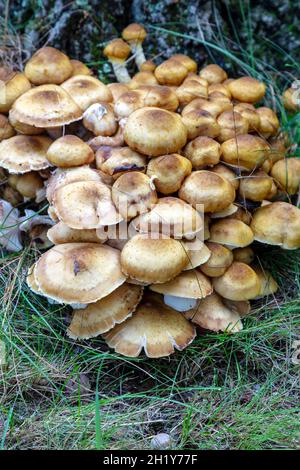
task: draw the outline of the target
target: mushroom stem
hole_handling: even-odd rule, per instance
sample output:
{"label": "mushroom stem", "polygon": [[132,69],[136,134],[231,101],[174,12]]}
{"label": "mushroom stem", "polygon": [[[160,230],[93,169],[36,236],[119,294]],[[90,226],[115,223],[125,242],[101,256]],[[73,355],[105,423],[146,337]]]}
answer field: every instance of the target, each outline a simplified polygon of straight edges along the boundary
{"label": "mushroom stem", "polygon": [[164,303],[175,310],[180,312],[184,312],[196,307],[197,303],[197,299],[180,297],[175,296],[171,295],[164,295]]}
{"label": "mushroom stem", "polygon": [[114,73],[118,82],[122,83],[126,83],[130,82],[131,78],[126,67],[126,65],[125,61],[112,61],[111,59],[112,68],[113,66]]}
{"label": "mushroom stem", "polygon": [[133,55],[134,55],[136,64],[139,70],[141,70],[141,67],[144,62],[146,62],[146,60],[142,46],[143,45],[139,42],[131,42],[130,44]]}

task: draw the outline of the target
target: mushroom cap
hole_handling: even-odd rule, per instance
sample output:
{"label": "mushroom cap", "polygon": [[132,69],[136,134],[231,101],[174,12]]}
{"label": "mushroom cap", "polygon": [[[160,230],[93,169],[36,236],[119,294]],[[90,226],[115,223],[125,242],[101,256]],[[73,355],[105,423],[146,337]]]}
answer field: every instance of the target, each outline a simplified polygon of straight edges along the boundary
{"label": "mushroom cap", "polygon": [[300,247],[300,209],[288,203],[279,201],[261,207],[254,211],[252,221],[250,226],[254,234],[254,239],[260,242],[272,245],[278,245],[285,249],[296,249]]}
{"label": "mushroom cap", "polygon": [[35,267],[36,263],[35,263],[29,267],[26,278],[26,282],[31,291],[32,291],[37,294],[41,295],[42,294],[37,283],[36,282],[34,274]]}
{"label": "mushroom cap", "polygon": [[220,83],[227,79],[227,74],[221,67],[216,64],[210,64],[205,67],[199,72],[200,77],[204,78],[210,84],[215,84]]}
{"label": "mushroom cap", "polygon": [[149,71],[140,71],[135,74],[132,78],[128,84],[128,87],[133,90],[138,89],[143,86],[153,86],[158,85],[158,82],[153,73]]}
{"label": "mushroom cap", "polygon": [[39,288],[44,295],[60,302],[67,303],[92,303],[108,295],[125,282],[125,276],[121,273],[120,256],[120,252],[108,246],[94,243],[68,243],[55,246],[42,255],[36,264],[34,272],[36,282]]}
{"label": "mushroom cap", "polygon": [[147,33],[144,27],[140,24],[136,23],[133,23],[129,25],[122,31],[122,37],[125,41],[132,42],[130,41],[137,42],[143,42],[147,35]]}
{"label": "mushroom cap", "polygon": [[195,268],[207,262],[211,255],[211,251],[209,249],[207,245],[197,238],[187,241],[183,242],[184,247],[188,254],[189,262],[187,266],[185,267],[183,271],[190,270]]}
{"label": "mushroom cap", "polygon": [[194,207],[203,204],[204,208],[204,212],[216,212],[221,211],[230,205],[235,200],[235,192],[234,188],[228,180],[217,174],[206,170],[194,171],[185,179],[179,191],[179,197],[190,204]]}
{"label": "mushroom cap", "polygon": [[83,126],[95,135],[98,136],[111,136],[117,133],[118,128],[118,124],[116,116],[115,116],[113,107],[110,103],[103,102],[93,104],[87,108],[83,115]]}
{"label": "mushroom cap", "polygon": [[125,275],[136,280],[147,283],[164,283],[177,276],[188,264],[188,256],[182,245],[179,241],[169,238],[159,238],[153,239],[149,238],[148,234],[137,234],[130,239],[125,245],[121,253],[121,258],[122,270]]}
{"label": "mushroom cap", "polygon": [[235,204],[231,204],[224,209],[224,210],[212,213],[211,216],[212,219],[216,219],[221,218],[228,217],[234,214],[238,211],[238,206]]}
{"label": "mushroom cap", "polygon": [[90,304],[84,309],[74,310],[72,320],[67,331],[67,335],[74,340],[79,339],[87,339],[95,337],[110,330],[116,325],[121,323],[133,314],[142,297],[143,287],[124,283],[110,294],[94,303]]}
{"label": "mushroom cap", "polygon": [[24,71],[27,78],[35,85],[54,84],[59,85],[72,75],[73,69],[71,62],[67,56],[59,50],[52,47],[43,47],[36,52],[25,65],[25,69]]}
{"label": "mushroom cap", "polygon": [[118,61],[122,62],[126,60],[130,54],[131,50],[128,44],[120,38],[118,38],[109,42],[105,48],[104,47],[103,53],[107,58],[113,61]]}
{"label": "mushroom cap", "polygon": [[74,135],[64,135],[53,142],[48,149],[47,154],[47,160],[55,166],[66,168],[83,165],[91,163],[94,159],[94,154],[91,148],[82,140],[78,137]]}
{"label": "mushroom cap", "polygon": [[179,101],[181,107],[186,105],[196,98],[202,98],[206,99],[208,95],[208,90],[207,92],[208,85],[205,79],[200,81],[188,77],[184,81],[175,91]]}
{"label": "mushroom cap", "polygon": [[234,261],[237,261],[245,263],[250,265],[253,261],[255,257],[255,254],[252,248],[248,246],[249,247],[237,248],[232,251]]}
{"label": "mushroom cap", "polygon": [[259,295],[261,284],[259,278],[253,269],[246,264],[240,262],[234,261],[222,276],[213,278],[213,286],[215,291],[223,297],[231,300],[235,300],[239,301],[252,299]]}
{"label": "mushroom cap", "polygon": [[272,295],[277,292],[278,288],[278,284],[277,283],[268,270],[266,270],[259,266],[252,266],[253,271],[254,270],[260,281],[260,289],[259,293],[256,297],[256,299],[271,295]]}
{"label": "mushroom cap", "polygon": [[228,102],[226,105],[223,101],[219,100],[209,100],[201,98],[196,98],[184,107],[181,114],[183,116],[191,111],[205,111],[207,112],[216,119],[219,114],[228,109]]}
{"label": "mushroom cap", "polygon": [[152,60],[148,59],[140,65],[140,71],[144,71],[151,72],[153,73],[156,67],[156,65]]}
{"label": "mushroom cap", "polygon": [[70,227],[76,229],[93,229],[103,225],[114,225],[122,220],[121,216],[116,210],[112,201],[111,193],[111,189],[102,182],[92,181],[78,181],[58,187],[55,191],[53,197],[53,204],[60,220]]}
{"label": "mushroom cap", "polygon": [[16,134],[14,129],[8,120],[8,119],[5,115],[1,114],[0,115],[0,142],[5,139],[8,139]]}
{"label": "mushroom cap", "polygon": [[139,86],[138,90],[143,94],[143,99],[144,107],[157,107],[168,110],[168,111],[175,112],[179,106],[179,102],[176,94],[171,88],[167,86],[157,85],[148,85]]}
{"label": "mushroom cap", "polygon": [[241,221],[236,219],[230,218],[226,218],[217,221],[210,225],[210,241],[224,245],[234,248],[241,248],[249,245],[253,242],[254,236],[253,232],[248,225]]}
{"label": "mushroom cap", "polygon": [[283,94],[282,96],[285,109],[289,110],[287,111],[295,112],[299,111],[300,107],[299,100],[298,102],[297,95],[298,97],[296,88],[291,87],[287,89],[286,89]]}
{"label": "mushroom cap", "polygon": [[203,169],[204,167],[218,164],[220,157],[221,152],[220,149],[220,144],[215,140],[210,137],[206,136],[199,136],[187,144],[184,150],[184,156],[190,160],[194,169]]}
{"label": "mushroom cap", "polygon": [[259,81],[252,77],[245,76],[235,80],[231,81],[228,86],[233,98],[243,102],[251,103],[255,103],[261,100],[265,96],[266,87],[264,83]]}
{"label": "mushroom cap", "polygon": [[239,179],[238,177],[234,171],[223,164],[222,163],[218,163],[218,164],[214,166],[209,170],[211,171],[218,174],[222,176],[230,182],[236,191],[239,187]]}
{"label": "mushroom cap", "polygon": [[269,155],[269,145],[262,139],[260,137],[249,134],[242,134],[244,135],[239,135],[222,143],[221,148],[221,159],[230,165],[240,167],[241,169],[252,170],[262,165]]}
{"label": "mushroom cap", "polygon": [[151,179],[143,173],[136,171],[129,172],[122,175],[114,182],[112,189],[112,199],[117,209],[124,219],[129,220],[138,215],[147,212],[157,202],[157,194],[151,183]]}
{"label": "mushroom cap", "polygon": [[11,173],[21,174],[33,171],[43,170],[51,166],[46,156],[48,149],[52,142],[52,140],[45,136],[35,136],[17,135],[8,139],[4,140],[0,143],[0,165]]}
{"label": "mushroom cap", "polygon": [[16,189],[24,198],[28,198],[33,199],[37,197],[38,191],[45,187],[44,186],[43,180],[40,175],[36,172],[29,172],[24,174],[17,177],[16,185]]}
{"label": "mushroom cap", "polygon": [[63,222],[60,221],[48,230],[47,236],[52,243],[56,245],[67,243],[76,243],[80,242],[97,243],[102,243],[106,241],[107,237],[103,236],[101,239],[97,234],[96,229],[73,229],[69,227]]}
{"label": "mushroom cap", "polygon": [[199,301],[197,307],[189,311],[184,313],[184,316],[191,321],[202,328],[217,332],[220,331],[225,331],[229,333],[236,333],[242,330],[243,326],[239,314],[230,309],[223,303],[222,299],[216,292]]}
{"label": "mushroom cap", "polygon": [[193,59],[186,55],[178,53],[179,54],[173,54],[171,57],[171,58],[180,62],[188,69],[189,73],[196,73],[197,69],[197,64]]}
{"label": "mushroom cap", "polygon": [[133,150],[129,147],[108,147],[104,146],[99,148],[96,153],[96,164],[97,168],[106,174],[113,177],[113,179],[117,179],[123,174],[133,171],[146,172],[147,162],[146,157]]}
{"label": "mushroom cap", "polygon": [[300,182],[300,161],[299,157],[294,157],[280,160],[276,162],[273,166],[271,170],[271,174],[272,176],[283,190],[292,195],[297,193],[299,188]]}
{"label": "mushroom cap", "polygon": [[220,128],[214,116],[205,110],[201,109],[199,110],[192,110],[182,115],[182,121],[185,126],[187,130],[187,136],[189,140],[194,139],[199,136],[206,136],[214,138],[220,134]]}
{"label": "mushroom cap", "polygon": [[111,92],[106,85],[96,78],[88,75],[77,75],[68,79],[68,80],[61,84],[61,86],[71,97],[78,106],[84,111],[90,106],[95,103],[102,102],[111,102],[113,99]]}
{"label": "mushroom cap", "polygon": [[10,118],[23,123],[38,127],[47,128],[62,126],[81,119],[82,115],[82,111],[76,103],[64,89],[56,85],[42,85],[31,89],[19,97],[14,103],[10,111]]}
{"label": "mushroom cap", "polygon": [[223,84],[221,83],[217,83],[213,84],[210,84],[208,87],[208,95],[210,95],[217,94],[214,96],[219,96],[219,94],[221,94],[230,99],[231,98],[231,94],[229,88]]}
{"label": "mushroom cap", "polygon": [[259,115],[256,110],[256,109],[252,104],[248,103],[238,103],[238,104],[234,106],[233,111],[238,113],[247,120],[249,129],[248,132],[252,132],[254,131],[258,132],[260,127],[260,119]]}
{"label": "mushroom cap", "polygon": [[188,159],[178,154],[174,153],[173,154],[163,155],[159,157],[153,158],[149,161],[147,168],[147,175],[152,178],[156,188],[159,192],[165,195],[177,192],[180,188],[184,179],[192,173],[192,164]]}
{"label": "mushroom cap", "polygon": [[7,113],[16,99],[31,88],[31,84],[23,73],[17,72],[12,70],[4,66],[0,68],[1,95],[0,106],[0,113]]}
{"label": "mushroom cap", "polygon": [[113,82],[108,84],[107,85],[112,95],[114,103],[115,102],[116,102],[120,96],[124,93],[128,92],[129,90],[128,86],[124,83]]}
{"label": "mushroom cap", "polygon": [[[261,201],[265,199],[269,199],[272,192],[274,182],[272,178],[266,173],[260,169],[245,176],[240,179],[239,192],[242,197],[254,201]],[[300,164],[299,169],[300,171]],[[300,177],[299,180],[300,183]]]}
{"label": "mushroom cap", "polygon": [[280,125],[278,118],[275,112],[271,109],[267,107],[262,107],[255,109],[259,116],[260,120],[259,133],[265,137],[266,138],[276,135],[279,129]]}
{"label": "mushroom cap", "polygon": [[236,313],[242,318],[243,318],[249,314],[251,310],[251,305],[249,301],[249,300],[240,301],[236,301],[223,298],[222,297],[222,302],[231,310]]}
{"label": "mushroom cap", "polygon": [[203,220],[200,214],[188,204],[178,198],[172,197],[164,197],[159,199],[149,212],[141,215],[133,220],[132,224],[135,229],[141,233],[152,233],[156,234],[161,233],[170,237],[181,238],[188,238],[193,237],[203,229]]}
{"label": "mushroom cap", "polygon": [[247,120],[240,113],[232,111],[225,111],[218,116],[217,121],[220,129],[219,133],[217,137],[220,142],[223,142],[232,138],[235,138],[235,136],[248,133],[248,129],[249,125]]}
{"label": "mushroom cap", "polygon": [[250,225],[252,219],[252,215],[250,211],[247,209],[239,205],[237,211],[230,215],[230,218],[233,219],[241,220],[243,222],[248,225]]}
{"label": "mushroom cap", "polygon": [[154,74],[156,78],[161,85],[175,86],[179,86],[187,76],[189,71],[184,64],[180,61],[171,58],[166,60],[156,67]]}
{"label": "mushroom cap", "polygon": [[153,358],[164,357],[174,353],[175,349],[182,350],[188,346],[194,339],[196,335],[195,328],[186,320],[182,314],[167,306],[163,302],[160,296],[152,293],[146,295],[131,318],[117,326],[104,335],[105,340],[109,346],[122,355],[130,357],[137,357],[141,352],[143,347],[147,356]]}
{"label": "mushroom cap", "polygon": [[204,274],[199,271],[195,269],[191,269],[183,272],[173,279],[165,283],[161,284],[152,284],[150,287],[151,290],[161,294],[174,296],[184,298],[201,299],[211,294],[213,289],[210,280]]}
{"label": "mushroom cap", "polygon": [[92,71],[82,62],[78,60],[74,59],[70,59],[70,60],[72,67],[72,75],[70,76],[83,75],[92,75]]}
{"label": "mushroom cap", "polygon": [[139,89],[135,89],[133,90],[129,90],[121,94],[115,102],[114,107],[114,113],[120,118],[126,118],[132,114],[135,111],[145,106],[144,101],[144,93]]}
{"label": "mushroom cap", "polygon": [[233,254],[229,249],[222,245],[218,243],[210,242],[206,242],[206,246],[207,246],[211,253],[210,257],[205,263],[200,266],[201,271],[208,276],[213,277],[217,277],[223,275],[228,267],[232,264],[233,260]]}
{"label": "mushroom cap", "polygon": [[153,107],[146,107],[135,111],[129,116],[125,126],[124,135],[125,140],[128,146],[141,153],[152,157],[176,152],[185,145],[187,137],[187,133],[179,115],[166,110]]}
{"label": "mushroom cap", "polygon": [[[32,126],[21,122],[16,119],[14,114],[11,113],[9,116],[9,121],[11,125],[17,133],[28,135],[37,135],[42,134],[45,130],[44,128]],[[51,136],[47,130],[49,136],[51,137]]]}

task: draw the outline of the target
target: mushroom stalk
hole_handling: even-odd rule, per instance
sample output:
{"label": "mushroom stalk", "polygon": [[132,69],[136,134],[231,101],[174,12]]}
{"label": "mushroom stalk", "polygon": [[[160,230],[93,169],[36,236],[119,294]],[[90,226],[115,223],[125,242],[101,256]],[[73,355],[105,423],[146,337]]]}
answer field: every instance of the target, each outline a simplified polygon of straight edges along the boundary
{"label": "mushroom stalk", "polygon": [[146,60],[143,49],[142,44],[139,42],[131,42],[130,44],[133,55],[134,55],[136,64],[139,70],[141,70],[141,67],[144,62],[146,62]]}
{"label": "mushroom stalk", "polygon": [[131,78],[126,67],[126,63],[124,61],[120,62],[115,61],[111,61],[112,66],[114,71],[114,73],[118,82],[122,83],[126,83],[130,82]]}

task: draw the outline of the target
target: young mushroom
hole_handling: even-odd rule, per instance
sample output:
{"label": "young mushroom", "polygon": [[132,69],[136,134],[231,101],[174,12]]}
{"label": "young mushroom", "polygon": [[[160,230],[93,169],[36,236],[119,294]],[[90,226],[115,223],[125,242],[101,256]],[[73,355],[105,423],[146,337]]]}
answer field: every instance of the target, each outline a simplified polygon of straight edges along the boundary
{"label": "young mushroom", "polygon": [[64,135],[58,139],[53,142],[49,147],[47,151],[47,158],[50,163],[55,166],[63,168],[67,168],[85,165],[93,162],[94,158],[94,154],[91,148],[82,140],[78,137],[74,135]]}
{"label": "young mushroom", "polygon": [[71,97],[80,108],[85,111],[92,105],[96,103],[103,102],[107,103],[113,101],[113,98],[110,90],[106,85],[96,78],[91,76],[85,75],[77,75],[70,78],[66,81],[61,84],[61,86]]}
{"label": "young mushroom", "polygon": [[254,172],[244,176],[240,179],[239,192],[242,198],[248,199],[252,201],[261,201],[265,199],[271,199],[276,195],[277,189],[272,178],[266,173],[260,169]]}
{"label": "young mushroom", "polygon": [[255,103],[259,101],[264,97],[266,90],[265,84],[256,79],[252,77],[245,76],[235,80],[231,81],[228,85],[229,91],[230,89],[231,94],[234,99],[242,102],[251,103]]}
{"label": "young mushroom", "polygon": [[20,174],[27,173],[33,171],[37,171],[45,169],[51,166],[51,164],[47,159],[47,151],[53,140],[45,136],[37,136],[17,135],[1,142],[0,143],[0,166],[1,166],[9,171],[9,173]]}
{"label": "young mushroom", "polygon": [[122,38],[127,42],[128,42],[135,59],[136,64],[139,69],[141,69],[141,66],[146,60],[145,56],[143,51],[142,44],[147,35],[146,31],[142,25],[136,23],[132,23],[125,28],[122,32]]}
{"label": "young mushroom", "polygon": [[55,84],[59,85],[66,80],[72,75],[73,69],[72,63],[67,56],[57,49],[50,47],[43,47],[36,52],[26,64],[24,72],[27,78],[35,85]]}
{"label": "young mushroom", "polygon": [[268,157],[269,155],[269,144],[259,137],[249,134],[242,134],[244,135],[239,135],[226,141],[221,144],[221,159],[226,163],[235,167],[239,167],[240,169],[251,170],[255,169],[261,166]]}
{"label": "young mushroom", "polygon": [[159,157],[153,158],[149,161],[147,168],[147,175],[152,178],[156,188],[159,192],[165,195],[174,193],[179,190],[184,180],[192,171],[192,164],[188,159],[176,153],[165,155]]}
{"label": "young mushroom", "polygon": [[82,62],[78,60],[74,59],[70,59],[70,60],[72,67],[72,75],[70,76],[85,75],[92,75],[92,71]]}
{"label": "young mushroom", "polygon": [[50,241],[55,245],[67,243],[87,242],[90,243],[104,243],[107,239],[107,235],[102,236],[102,238],[98,235],[96,229],[73,229],[68,226],[63,222],[60,221],[54,225],[48,230],[47,235]]}
{"label": "young mushroom", "polygon": [[199,170],[203,169],[207,166],[211,166],[213,167],[219,163],[221,153],[220,148],[220,144],[215,140],[210,137],[204,136],[200,136],[195,139],[189,142],[184,149],[184,156],[190,160],[194,169]]}
{"label": "young mushroom", "polygon": [[254,236],[252,231],[249,226],[240,220],[228,218],[224,218],[213,223],[210,227],[210,237],[209,241],[222,244],[230,248],[241,248],[249,245],[254,241]]}
{"label": "young mushroom", "polygon": [[17,72],[10,69],[8,67],[2,66],[0,69],[1,96],[0,103],[0,113],[7,113],[11,108],[16,99],[26,92],[31,88],[31,84],[23,73]]}
{"label": "young mushroom", "polygon": [[252,299],[258,296],[260,291],[261,285],[260,279],[252,268],[246,264],[240,262],[234,261],[222,276],[213,278],[213,285],[214,289],[218,294],[227,299],[240,301]]}
{"label": "young mushroom", "polygon": [[232,264],[233,260],[233,255],[231,250],[222,245],[218,243],[210,242],[206,242],[206,247],[210,250],[211,254],[208,260],[203,264],[201,264],[200,269],[203,273],[210,277],[217,277],[223,275],[228,267]]}
{"label": "young mushroom", "polygon": [[108,59],[112,65],[117,81],[121,83],[126,83],[130,82],[131,78],[127,70],[126,65],[126,61],[130,53],[130,48],[126,42],[119,38],[118,38],[109,42],[105,48],[103,53]]}
{"label": "young mushroom", "polygon": [[0,142],[3,140],[8,139],[13,136],[15,135],[15,130],[11,124],[6,116],[2,114],[0,114]]}
{"label": "young mushroom", "polygon": [[[272,167],[271,171],[271,175],[282,190],[286,191],[288,194],[292,195],[297,193],[299,189],[300,181],[300,161],[299,157],[290,158],[282,159],[276,162]],[[267,196],[265,199],[269,199]]]}
{"label": "young mushroom", "polygon": [[227,74],[221,67],[216,64],[210,64],[205,67],[199,72],[200,77],[204,78],[210,85],[212,84],[216,84],[221,83],[225,80],[227,79]]}

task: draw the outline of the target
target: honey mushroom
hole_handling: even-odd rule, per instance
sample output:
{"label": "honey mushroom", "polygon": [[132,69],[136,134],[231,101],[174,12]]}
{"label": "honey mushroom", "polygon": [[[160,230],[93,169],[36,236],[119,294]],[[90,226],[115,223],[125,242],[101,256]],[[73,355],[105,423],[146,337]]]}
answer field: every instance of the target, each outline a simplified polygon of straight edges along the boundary
{"label": "honey mushroom", "polygon": [[3,140],[8,139],[13,136],[15,135],[15,130],[13,126],[10,123],[8,119],[5,115],[1,114],[0,115],[0,142]]}
{"label": "honey mushroom", "polygon": [[200,136],[195,139],[189,142],[184,149],[184,156],[190,160],[194,169],[199,170],[203,169],[208,166],[215,167],[219,162],[221,153],[220,148],[220,144],[215,140],[210,137],[204,136]]}
{"label": "honey mushroom", "polygon": [[103,146],[98,149],[96,153],[96,167],[100,170],[106,175],[110,176],[113,181],[120,177],[123,174],[132,171],[138,171],[144,173],[146,172],[147,164],[147,160],[145,156],[138,153],[133,150],[129,147],[114,147]]}
{"label": "honey mushroom", "polygon": [[66,168],[85,165],[93,162],[94,158],[94,154],[91,148],[84,142],[78,137],[74,135],[65,135],[54,141],[49,147],[47,151],[47,160],[53,165],[57,167]]}
{"label": "honey mushroom", "polygon": [[122,32],[122,38],[129,43],[129,45],[134,56],[137,67],[140,69],[143,63],[146,62],[146,59],[143,51],[142,44],[147,35],[146,31],[142,25],[136,23],[132,23],[125,28]]}
{"label": "honey mushroom", "polygon": [[73,67],[71,62],[67,56],[57,49],[50,47],[43,47],[36,52],[26,64],[25,67],[24,72],[29,81],[35,85],[39,85],[52,84],[59,85],[70,77],[73,72]]}
{"label": "honey mushroom", "polygon": [[31,88],[31,85],[27,77],[22,73],[9,69],[8,67],[2,66],[0,69],[0,79],[2,87],[1,91],[1,95],[0,106],[0,113],[7,113],[17,98],[23,94]]}
{"label": "honey mushroom", "polygon": [[[271,171],[271,175],[282,190],[286,191],[288,194],[292,195],[297,193],[299,189],[300,181],[300,159],[296,157],[292,158],[282,159],[276,162],[272,167]],[[265,199],[270,199],[266,197]]]}
{"label": "honey mushroom", "polygon": [[184,180],[192,171],[192,164],[188,159],[178,154],[170,154],[166,155],[163,155],[159,157],[153,158],[149,161],[147,168],[147,174],[152,180],[157,190],[162,194],[167,195],[177,192],[180,188]]}
{"label": "honey mushroom", "polygon": [[130,53],[130,48],[126,42],[119,38],[118,38],[109,42],[102,53],[107,57],[113,68],[114,73],[118,82],[122,83],[126,83],[130,82],[131,78],[127,70],[126,65],[126,61]]}

